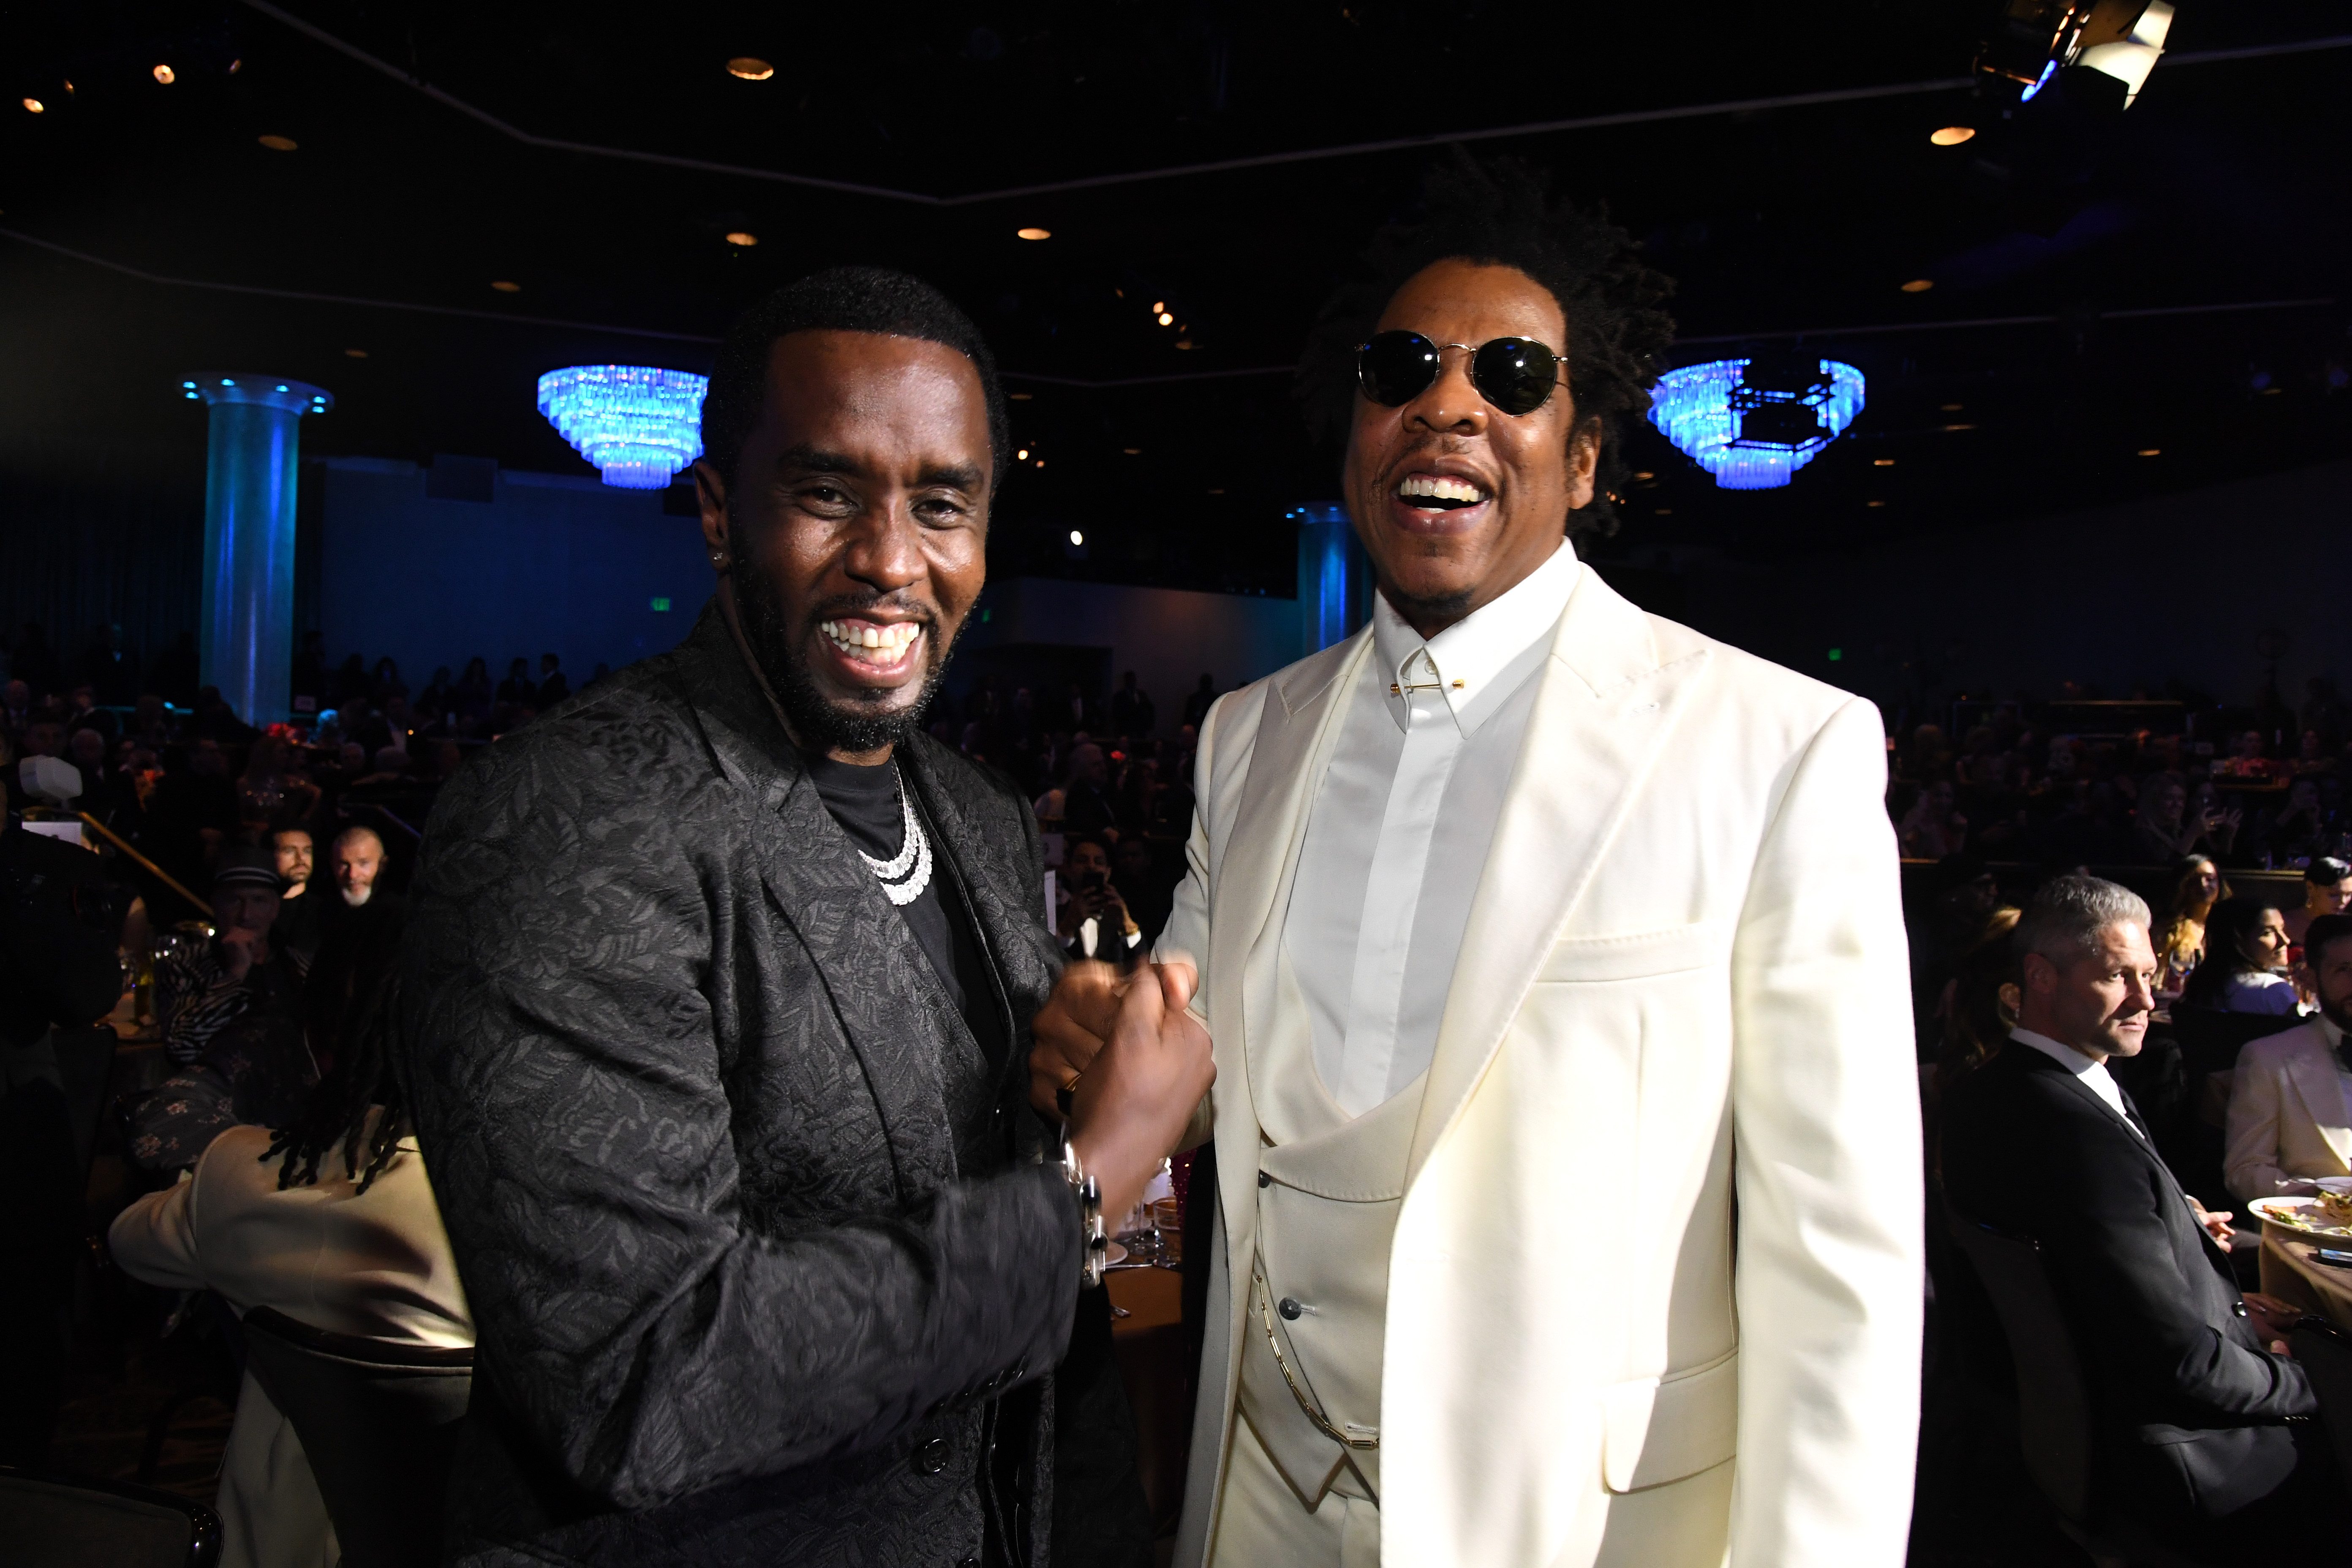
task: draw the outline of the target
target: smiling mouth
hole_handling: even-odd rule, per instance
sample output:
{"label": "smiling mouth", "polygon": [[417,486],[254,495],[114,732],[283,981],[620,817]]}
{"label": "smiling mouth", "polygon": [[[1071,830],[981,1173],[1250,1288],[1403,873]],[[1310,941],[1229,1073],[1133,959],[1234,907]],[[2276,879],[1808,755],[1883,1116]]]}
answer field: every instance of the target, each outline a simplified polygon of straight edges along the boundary
{"label": "smiling mouth", "polygon": [[831,641],[834,647],[853,663],[870,666],[878,670],[894,669],[904,662],[922,634],[922,623],[912,621],[881,623],[853,619],[838,619],[821,622],[818,629]]}
{"label": "smiling mouth", "polygon": [[1395,495],[1408,505],[1426,510],[1451,510],[1480,504],[1491,499],[1489,492],[1473,481],[1452,476],[1414,473],[1406,476],[1396,487]]}

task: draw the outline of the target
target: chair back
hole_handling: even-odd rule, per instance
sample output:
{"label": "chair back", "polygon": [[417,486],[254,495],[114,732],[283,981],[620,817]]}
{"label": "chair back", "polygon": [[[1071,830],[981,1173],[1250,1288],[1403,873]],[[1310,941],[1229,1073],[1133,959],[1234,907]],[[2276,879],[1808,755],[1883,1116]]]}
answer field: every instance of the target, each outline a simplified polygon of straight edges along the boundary
{"label": "chair back", "polygon": [[2088,1389],[2072,1334],[2044,1268],[2039,1242],[1975,1222],[1948,1205],[1946,1214],[1953,1239],[1975,1269],[2002,1324],[2015,1369],[2021,1447],[2028,1471],[2064,1520],[2080,1526],[2091,1521],[2092,1427]]}
{"label": "chair back", "polygon": [[401,1345],[317,1330],[268,1308],[256,1308],[243,1318],[249,1367],[265,1393],[293,1425],[314,1472],[347,1568],[403,1568],[438,1562],[450,1460],[470,1395],[473,1350]]}
{"label": "chair back", "polygon": [[2305,1370],[2319,1404],[2322,1420],[2347,1489],[2352,1489],[2352,1336],[2323,1318],[2306,1315],[2294,1328],[2290,1342],[2294,1359]]}
{"label": "chair back", "polygon": [[99,1563],[112,1568],[213,1568],[222,1552],[222,1522],[210,1509],[184,1498],[136,1487],[43,1475],[0,1467],[0,1541],[5,1541],[5,1560],[19,1568],[84,1568]]}

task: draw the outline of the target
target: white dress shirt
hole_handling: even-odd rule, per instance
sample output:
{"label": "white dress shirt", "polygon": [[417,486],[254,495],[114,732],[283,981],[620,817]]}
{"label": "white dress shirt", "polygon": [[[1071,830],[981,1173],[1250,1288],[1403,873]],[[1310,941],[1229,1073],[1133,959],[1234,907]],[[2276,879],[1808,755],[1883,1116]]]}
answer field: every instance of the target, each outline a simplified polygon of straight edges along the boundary
{"label": "white dress shirt", "polygon": [[2115,1111],[2123,1123],[2145,1140],[2146,1136],[2126,1111],[2121,1090],[2103,1063],[2051,1037],[2022,1028],[2012,1029],[2010,1039],[2031,1047],[2055,1060],[2078,1078]]}
{"label": "white dress shirt", "polygon": [[1308,1008],[1317,1072],[1340,1110],[1356,1118],[1412,1084],[1428,1068],[1472,903],[1527,728],[1538,671],[1582,568],[1565,542],[1545,563],[1494,601],[1424,642],[1378,594],[1373,601],[1373,653],[1362,664],[1330,762],[1315,798],[1282,933],[1286,954]]}

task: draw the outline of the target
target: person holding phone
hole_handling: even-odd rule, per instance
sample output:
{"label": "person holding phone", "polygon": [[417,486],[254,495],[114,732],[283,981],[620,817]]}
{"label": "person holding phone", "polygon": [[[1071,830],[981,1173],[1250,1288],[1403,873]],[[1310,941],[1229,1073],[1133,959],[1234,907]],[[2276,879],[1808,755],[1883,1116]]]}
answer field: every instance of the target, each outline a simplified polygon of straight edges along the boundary
{"label": "person holding phone", "polygon": [[1105,840],[1092,835],[1081,835],[1067,841],[1064,871],[1069,889],[1059,912],[1057,932],[1070,956],[1109,962],[1125,968],[1140,948],[1143,934],[1117,886],[1111,880],[1111,857]]}

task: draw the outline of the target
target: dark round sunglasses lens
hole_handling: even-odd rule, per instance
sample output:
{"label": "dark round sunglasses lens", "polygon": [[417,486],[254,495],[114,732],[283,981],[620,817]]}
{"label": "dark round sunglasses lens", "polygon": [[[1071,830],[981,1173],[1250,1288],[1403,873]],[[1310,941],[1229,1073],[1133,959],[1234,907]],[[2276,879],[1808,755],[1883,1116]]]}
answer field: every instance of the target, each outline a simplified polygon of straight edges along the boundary
{"label": "dark round sunglasses lens", "polygon": [[1359,353],[1359,376],[1367,395],[1376,402],[1390,406],[1401,405],[1425,390],[1436,377],[1440,358],[1433,343],[1416,333],[1397,331],[1376,334]]}
{"label": "dark round sunglasses lens", "polygon": [[1474,355],[1471,369],[1474,383],[1489,402],[1507,414],[1517,416],[1532,412],[1548,401],[1557,382],[1558,359],[1547,347],[1530,340],[1501,337],[1478,347]]}

